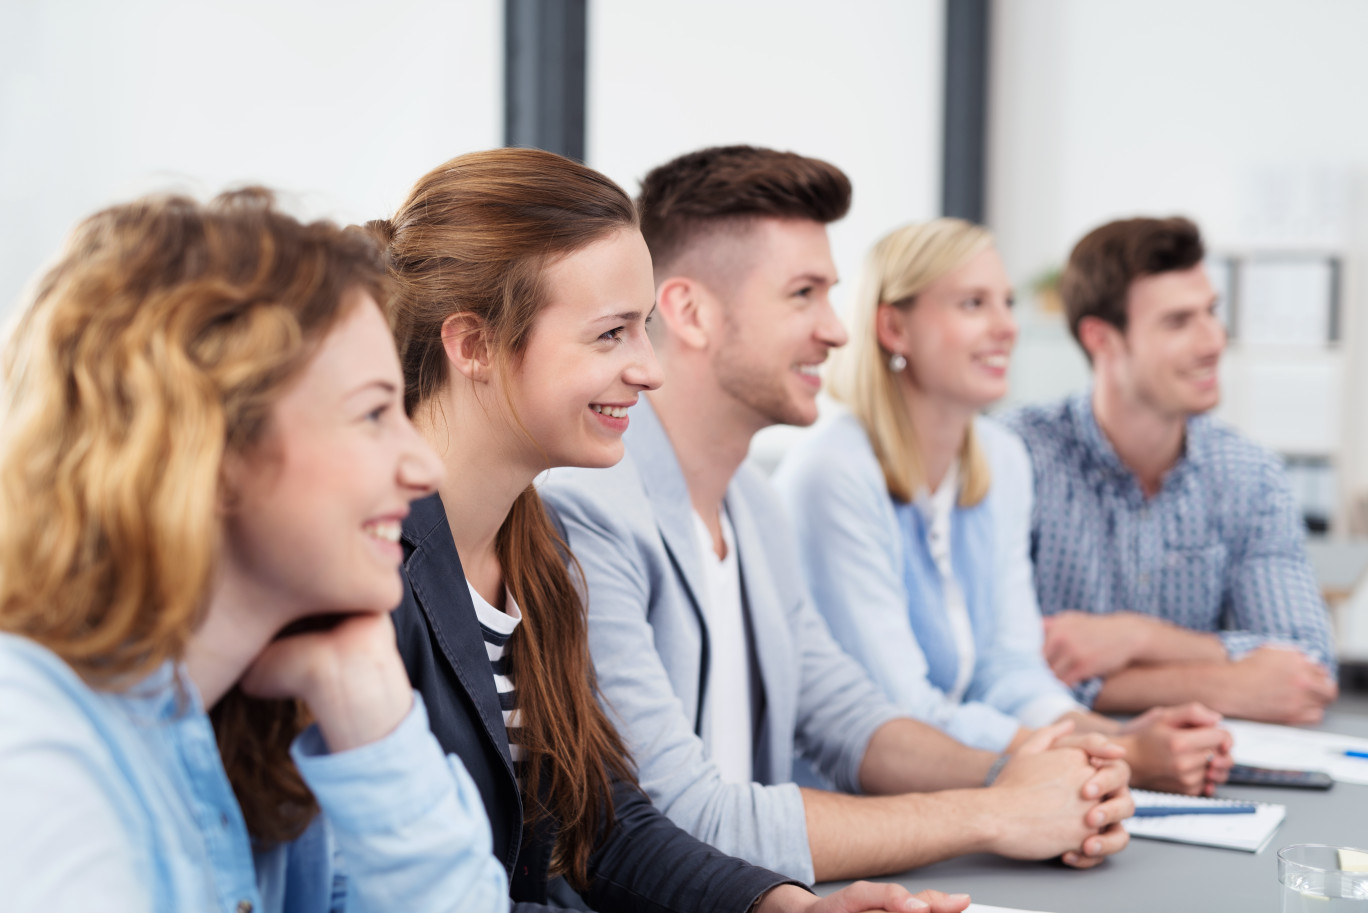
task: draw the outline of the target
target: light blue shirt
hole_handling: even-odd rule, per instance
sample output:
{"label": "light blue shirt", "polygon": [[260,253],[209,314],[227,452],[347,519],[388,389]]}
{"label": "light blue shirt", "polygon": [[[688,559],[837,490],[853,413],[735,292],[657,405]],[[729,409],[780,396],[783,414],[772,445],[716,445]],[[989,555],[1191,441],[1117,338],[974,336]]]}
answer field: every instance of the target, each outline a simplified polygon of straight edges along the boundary
{"label": "light blue shirt", "polygon": [[940,574],[933,559],[925,519],[915,506],[892,500],[866,431],[855,416],[843,409],[803,437],[781,463],[774,480],[795,524],[808,581],[815,602],[843,647],[859,660],[901,710],[942,729],[962,743],[991,750],[1003,750],[1021,726],[1041,726],[1072,710],[1081,709],[1048,668],[1041,653],[1043,635],[1027,551],[1030,509],[1029,463],[1019,439],[989,419],[976,419],[975,431],[989,459],[993,479],[987,497],[973,508],[955,507],[950,518],[953,572],[967,603],[974,644],[974,668],[962,700],[952,692],[959,665]]}
{"label": "light blue shirt", "polygon": [[27,639],[0,633],[0,876],[5,910],[15,913],[221,911],[225,913],[322,913],[326,911],[506,911],[509,905],[505,872],[492,855],[490,829],[478,791],[456,757],[445,757],[428,729],[425,708],[416,693],[414,707],[395,731],[378,742],[330,755],[314,726],[297,737],[291,754],[323,811],[298,840],[254,855],[241,813],[221,763],[212,725],[189,678],[168,664],[128,692],[94,691],[53,653]]}
{"label": "light blue shirt", "polygon": [[[1205,415],[1188,419],[1184,452],[1153,497],[1146,497],[1134,473],[1123,463],[1095,421],[1089,392],[1050,405],[1023,408],[1003,419],[1021,436],[1030,454],[1036,498],[1030,527],[1039,603],[1046,615],[1070,609],[1103,614],[1118,611],[1141,612],[1193,630],[1218,633],[1231,660],[1270,643],[1296,648],[1333,671],[1335,666],[1328,612],[1305,553],[1302,523],[1281,462],[1275,455]],[[1079,685],[1080,699],[1093,703],[1103,680],[1091,679]]]}

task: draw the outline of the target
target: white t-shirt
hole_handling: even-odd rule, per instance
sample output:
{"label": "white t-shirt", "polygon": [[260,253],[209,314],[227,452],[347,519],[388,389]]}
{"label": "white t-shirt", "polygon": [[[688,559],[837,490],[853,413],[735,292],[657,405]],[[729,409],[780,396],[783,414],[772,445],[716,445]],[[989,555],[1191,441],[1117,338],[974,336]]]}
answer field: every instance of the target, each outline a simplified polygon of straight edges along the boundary
{"label": "white t-shirt", "polygon": [[702,595],[703,613],[708,628],[709,664],[704,713],[712,759],[718,768],[725,783],[752,783],[753,735],[750,653],[742,600],[740,575],[733,530],[724,507],[719,514],[726,556],[719,560],[715,552],[712,535],[703,519],[695,513],[695,525],[705,577],[705,591]]}
{"label": "white t-shirt", "polygon": [[926,524],[929,550],[941,578],[945,606],[956,648],[958,666],[954,687],[946,696],[952,701],[961,703],[973,676],[976,659],[976,651],[972,626],[964,593],[954,573],[951,543],[951,519],[959,494],[958,461],[954,461],[936,491],[929,494],[924,490],[919,491],[914,503]]}

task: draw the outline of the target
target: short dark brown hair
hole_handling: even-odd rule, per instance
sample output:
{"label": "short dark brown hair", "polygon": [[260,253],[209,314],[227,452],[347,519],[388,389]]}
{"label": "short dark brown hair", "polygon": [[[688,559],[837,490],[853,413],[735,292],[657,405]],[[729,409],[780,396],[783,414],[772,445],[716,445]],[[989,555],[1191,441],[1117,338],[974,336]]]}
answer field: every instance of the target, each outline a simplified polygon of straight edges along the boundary
{"label": "short dark brown hair", "polygon": [[650,171],[642,181],[637,203],[643,233],[658,271],[676,261],[702,234],[729,222],[759,218],[805,219],[827,224],[843,218],[850,206],[851,184],[845,173],[831,163],[801,155],[745,145],[708,148],[683,155]]}
{"label": "short dark brown hair", "polygon": [[1071,332],[1080,345],[1079,327],[1083,317],[1097,317],[1124,332],[1127,327],[1127,296],[1130,285],[1140,277],[1190,268],[1204,260],[1205,249],[1197,226],[1187,218],[1175,216],[1167,218],[1135,218],[1110,222],[1093,230],[1081,239],[1073,249],[1060,281],[1060,292]]}

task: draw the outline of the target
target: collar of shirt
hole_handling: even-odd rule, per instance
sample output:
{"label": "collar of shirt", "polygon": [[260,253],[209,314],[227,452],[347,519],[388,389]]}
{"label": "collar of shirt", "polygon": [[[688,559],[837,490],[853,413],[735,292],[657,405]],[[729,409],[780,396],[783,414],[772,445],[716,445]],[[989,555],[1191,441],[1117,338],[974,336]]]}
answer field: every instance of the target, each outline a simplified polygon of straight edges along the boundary
{"label": "collar of shirt", "polygon": [[[1075,429],[1077,440],[1093,463],[1114,475],[1134,479],[1134,473],[1121,459],[1097,422],[1092,406],[1092,390],[1071,398],[1068,404],[1068,410]],[[1183,453],[1164,478],[1165,485],[1185,475],[1190,467],[1200,465],[1206,458],[1209,448],[1210,419],[1204,415],[1189,417],[1186,424]]]}
{"label": "collar of shirt", "polygon": [[951,463],[945,476],[934,492],[929,492],[925,486],[919,488],[913,502],[929,530],[948,529],[949,519],[957,500],[959,487],[958,480],[959,462],[957,458]]}
{"label": "collar of shirt", "polygon": [[184,667],[171,660],[167,660],[147,676],[121,693],[115,692],[129,717],[147,722],[170,721],[202,711],[202,702],[197,689]]}
{"label": "collar of shirt", "polygon": [[467,581],[468,590],[480,624],[497,634],[511,635],[520,624],[522,617],[520,609],[510,590],[505,589],[505,610],[497,609],[481,596],[474,586]]}

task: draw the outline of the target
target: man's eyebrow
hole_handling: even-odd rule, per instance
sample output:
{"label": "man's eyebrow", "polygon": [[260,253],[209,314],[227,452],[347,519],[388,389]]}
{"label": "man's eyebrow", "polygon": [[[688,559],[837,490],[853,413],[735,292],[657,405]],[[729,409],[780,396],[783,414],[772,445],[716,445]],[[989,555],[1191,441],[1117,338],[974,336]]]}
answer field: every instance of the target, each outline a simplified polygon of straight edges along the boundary
{"label": "man's eyebrow", "polygon": [[835,277],[818,273],[813,273],[809,272],[800,274],[793,277],[789,280],[789,284],[799,283],[833,285],[840,281]]}
{"label": "man's eyebrow", "polygon": [[1220,294],[1213,294],[1211,297],[1200,301],[1196,300],[1174,304],[1163,312],[1165,316],[1177,314],[1184,314],[1199,310],[1206,310],[1220,303]]}

